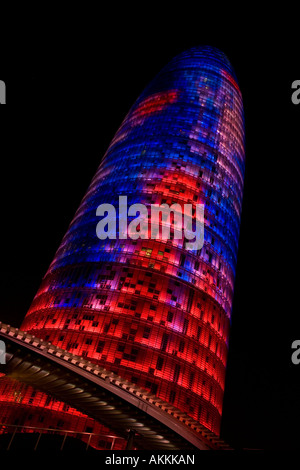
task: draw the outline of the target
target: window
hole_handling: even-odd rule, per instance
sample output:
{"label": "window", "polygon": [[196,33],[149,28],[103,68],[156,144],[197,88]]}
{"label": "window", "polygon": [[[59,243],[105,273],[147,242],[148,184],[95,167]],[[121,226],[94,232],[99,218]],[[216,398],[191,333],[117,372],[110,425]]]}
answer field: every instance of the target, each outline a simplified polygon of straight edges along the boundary
{"label": "window", "polygon": [[172,322],[173,318],[173,312],[172,311],[168,311],[167,317],[167,321],[170,322]]}
{"label": "window", "polygon": [[197,340],[199,340],[201,335],[202,328],[199,326],[197,328]]}
{"label": "window", "polygon": [[[94,319],[94,315],[83,315],[83,319],[88,320],[93,320]],[[106,296],[105,296],[106,298],[108,297]]]}
{"label": "window", "polygon": [[189,383],[188,387],[191,388],[192,388],[192,387],[194,380],[194,376],[195,376],[194,372],[191,372],[189,378]]}
{"label": "window", "polygon": [[175,366],[173,378],[173,382],[177,383],[176,382],[178,381],[180,373],[180,367],[177,363]]}
{"label": "window", "polygon": [[184,319],[183,330],[181,331],[185,334],[187,333],[188,325],[189,321],[188,323],[188,319]]}
{"label": "window", "polygon": [[161,344],[161,349],[162,351],[166,351],[167,346],[169,337],[166,333],[163,333]]}
{"label": "window", "polygon": [[185,262],[186,256],[183,254],[181,254],[179,263],[180,267],[183,267]]}
{"label": "window", "polygon": [[144,329],[143,335],[143,339],[144,338],[148,339],[151,331],[151,328],[146,326]]}
{"label": "window", "polygon": [[162,370],[163,365],[164,361],[163,357],[159,356],[157,359],[156,369],[158,370]]}
{"label": "window", "polygon": [[98,353],[102,353],[104,348],[105,342],[103,341],[99,341],[97,347],[96,352]]}
{"label": "window", "polygon": [[177,393],[173,390],[171,390],[170,393],[169,400],[170,404],[173,404],[175,400],[176,394]]}
{"label": "window", "polygon": [[151,255],[153,250],[149,248],[144,247],[143,246],[142,251],[144,251],[146,256],[150,256]]}
{"label": "window", "polygon": [[45,406],[49,406],[51,402],[51,397],[49,396],[47,396],[45,404]]}
{"label": "window", "polygon": [[202,412],[202,406],[203,405],[199,404],[198,411],[198,420],[200,420]]}

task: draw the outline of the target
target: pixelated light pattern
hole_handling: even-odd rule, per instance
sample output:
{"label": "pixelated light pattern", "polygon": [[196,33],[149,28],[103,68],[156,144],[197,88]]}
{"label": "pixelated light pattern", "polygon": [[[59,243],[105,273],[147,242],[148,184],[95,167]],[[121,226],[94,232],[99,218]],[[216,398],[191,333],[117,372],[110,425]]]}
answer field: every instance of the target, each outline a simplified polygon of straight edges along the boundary
{"label": "pixelated light pattern", "polygon": [[[244,122],[242,98],[233,69],[225,55],[213,47],[196,47],[174,58],[154,79],[131,108],[111,143],[69,227],[20,328],[101,365],[148,390],[184,411],[212,431],[219,435],[224,386],[242,200],[245,158],[244,151]],[[118,208],[119,195],[128,195],[128,206],[134,203],[151,204],[205,204],[204,247],[197,251],[186,251],[184,240],[120,240],[98,240],[95,229],[99,219],[96,215],[97,206],[106,202]],[[61,426],[85,431],[86,427],[96,432],[103,428],[98,423],[63,404],[25,386],[2,379],[0,422],[14,419],[25,423]],[[103,442],[92,445],[103,448]]]}

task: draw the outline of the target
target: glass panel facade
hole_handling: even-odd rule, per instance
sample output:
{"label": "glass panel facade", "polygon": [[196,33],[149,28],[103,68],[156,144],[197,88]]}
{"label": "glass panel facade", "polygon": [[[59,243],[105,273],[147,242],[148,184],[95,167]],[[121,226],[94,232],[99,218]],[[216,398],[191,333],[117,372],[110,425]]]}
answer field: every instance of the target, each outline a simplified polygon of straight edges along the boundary
{"label": "glass panel facade", "polygon": [[[185,52],[174,58],[155,78],[136,101],[121,125],[102,160],[98,170],[69,227],[22,324],[21,329],[101,365],[171,403],[217,434],[220,430],[230,323],[238,245],[245,161],[244,148],[244,122],[242,98],[233,69],[223,53],[211,47],[198,47]],[[119,196],[127,196],[128,204],[141,203],[150,209],[150,204],[192,204],[194,220],[196,204],[204,204],[204,246],[196,251],[185,249],[185,239],[122,239],[118,230],[116,240],[100,240],[95,233],[99,218],[95,213],[99,204],[108,203],[118,208]],[[43,419],[43,426],[48,427],[59,421],[63,427],[84,432],[86,425],[94,433],[109,432],[91,419],[31,388],[2,378],[0,383],[1,395],[0,422],[26,425]]]}

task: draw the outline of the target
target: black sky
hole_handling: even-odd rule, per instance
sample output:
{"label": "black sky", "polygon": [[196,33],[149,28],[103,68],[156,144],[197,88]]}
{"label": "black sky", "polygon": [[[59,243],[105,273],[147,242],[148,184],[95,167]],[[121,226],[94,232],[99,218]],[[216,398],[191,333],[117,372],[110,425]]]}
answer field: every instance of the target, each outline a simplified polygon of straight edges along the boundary
{"label": "black sky", "polygon": [[33,298],[63,236],[111,140],[129,109],[147,84],[172,57],[190,47],[205,44],[216,46],[226,53],[236,72],[244,100],[246,127],[246,175],[239,251],[222,427],[222,437],[237,448],[297,448],[300,437],[299,420],[300,367],[291,363],[291,342],[300,338],[300,324],[297,297],[299,291],[298,208],[298,175],[300,106],[291,103],[291,83],[300,77],[297,44],[289,31],[282,37],[275,25],[254,26],[228,33],[213,26],[204,28],[199,17],[187,22],[145,21],[117,24],[110,18],[103,17],[99,25],[81,32],[80,28],[68,33],[41,39],[40,35],[34,36],[24,45],[21,41],[14,48],[13,60],[9,53],[1,58],[0,79],[6,81],[8,106],[1,118],[1,242],[2,252],[0,268],[1,284],[0,320],[18,327]]}

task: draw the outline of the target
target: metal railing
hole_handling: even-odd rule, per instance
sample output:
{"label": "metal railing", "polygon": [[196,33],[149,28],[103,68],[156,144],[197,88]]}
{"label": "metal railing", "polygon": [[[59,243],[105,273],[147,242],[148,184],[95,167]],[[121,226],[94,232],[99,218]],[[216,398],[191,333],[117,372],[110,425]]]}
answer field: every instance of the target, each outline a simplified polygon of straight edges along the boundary
{"label": "metal railing", "polygon": [[[45,433],[48,437],[50,433],[51,434],[59,435],[63,436],[59,451],[60,450],[63,450],[68,436],[77,438],[83,440],[86,436],[86,445],[85,450],[87,451],[90,446],[91,440],[92,438],[105,439],[111,439],[111,445],[109,450],[113,450],[115,445],[116,440],[127,442],[124,438],[113,435],[107,434],[103,434],[79,431],[74,431],[62,429],[48,428],[20,425],[14,425],[10,424],[0,423],[0,437],[6,434],[12,434],[10,439],[6,447],[6,450],[10,450],[15,437],[17,433],[38,433],[37,439],[34,445],[34,450],[37,450],[41,437]],[[1,439],[0,441],[0,449],[1,447]]]}

